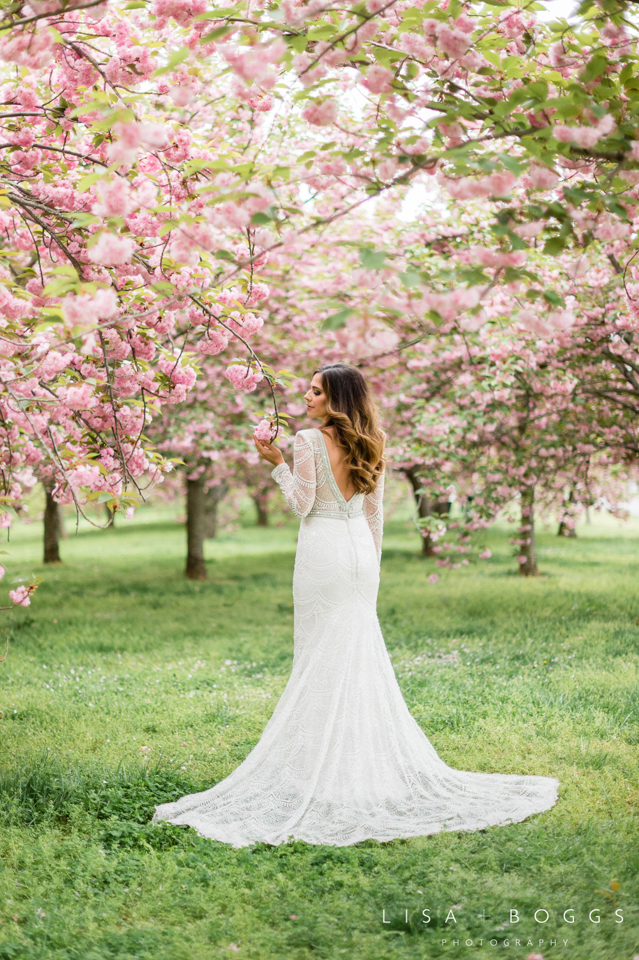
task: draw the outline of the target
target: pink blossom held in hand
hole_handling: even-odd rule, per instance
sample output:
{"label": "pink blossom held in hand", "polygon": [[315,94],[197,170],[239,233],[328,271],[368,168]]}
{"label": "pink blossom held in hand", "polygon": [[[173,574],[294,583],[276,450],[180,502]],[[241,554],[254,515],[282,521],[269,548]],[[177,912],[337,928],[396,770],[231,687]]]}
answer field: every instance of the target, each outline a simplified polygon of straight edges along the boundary
{"label": "pink blossom held in hand", "polygon": [[131,239],[103,231],[99,236],[98,240],[87,252],[88,259],[94,263],[106,266],[116,266],[130,262],[136,247],[135,242]]}
{"label": "pink blossom held in hand", "polygon": [[240,389],[248,392],[252,392],[256,388],[257,384],[264,379],[264,375],[259,371],[257,371],[243,365],[233,364],[227,368],[224,375],[236,389]]}
{"label": "pink blossom held in hand", "polygon": [[9,596],[13,603],[17,605],[28,606],[30,605],[30,592],[29,588],[23,585],[12,591],[9,591]]}
{"label": "pink blossom held in hand", "polygon": [[273,435],[273,426],[271,420],[263,419],[257,426],[254,431],[254,436],[259,440],[270,442]]}

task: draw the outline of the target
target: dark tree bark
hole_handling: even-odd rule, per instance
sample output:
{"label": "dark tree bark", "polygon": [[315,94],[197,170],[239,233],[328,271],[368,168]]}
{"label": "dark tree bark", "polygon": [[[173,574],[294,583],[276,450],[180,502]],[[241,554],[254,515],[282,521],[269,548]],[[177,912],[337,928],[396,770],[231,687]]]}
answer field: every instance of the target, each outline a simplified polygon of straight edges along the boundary
{"label": "dark tree bark", "polygon": [[558,536],[561,536],[571,538],[577,538],[577,533],[575,528],[569,528],[565,522],[561,521],[558,527]]}
{"label": "dark tree bark", "polygon": [[265,527],[269,526],[269,516],[267,506],[258,496],[253,497],[257,514],[257,518],[256,522],[258,527]]}
{"label": "dark tree bark", "polygon": [[60,563],[59,542],[62,527],[60,506],[53,498],[53,488],[45,485],[45,490],[46,502],[44,514],[44,563]]}
{"label": "dark tree bark", "polygon": [[268,507],[269,497],[272,490],[272,485],[267,486],[258,486],[252,490],[251,495],[256,508],[257,518],[257,526],[261,527],[265,527],[269,526],[269,520]]}
{"label": "dark tree bark", "polygon": [[217,537],[218,523],[218,508],[221,501],[227,493],[229,488],[227,482],[223,482],[205,491],[205,503],[204,538],[211,539]]}
{"label": "dark tree bark", "polygon": [[187,557],[185,574],[188,579],[203,580],[207,578],[204,556],[204,545],[206,518],[205,495],[205,480],[203,476],[194,480],[186,479],[187,533]]}
{"label": "dark tree bark", "polygon": [[[563,519],[559,524],[558,529],[558,536],[563,536],[576,539],[577,535],[575,527],[569,527]],[[569,510],[572,503],[574,503],[574,492],[571,488],[568,498],[564,500],[564,507]]]}
{"label": "dark tree bark", "polygon": [[[419,518],[424,518],[430,516],[437,516],[441,517],[446,516],[450,513],[451,504],[447,501],[441,501],[429,500],[418,492],[422,486],[421,477],[418,475],[419,467],[412,467],[404,472],[411,485],[416,503],[417,510]],[[433,548],[434,544],[430,534],[426,533],[422,538],[422,556],[429,557],[437,555]]]}
{"label": "dark tree bark", "polygon": [[519,574],[523,576],[536,576],[538,572],[536,560],[534,518],[534,509],[535,489],[534,484],[523,488],[521,492],[521,513],[520,538],[526,542],[519,545],[520,556],[526,557],[524,562],[519,563]]}

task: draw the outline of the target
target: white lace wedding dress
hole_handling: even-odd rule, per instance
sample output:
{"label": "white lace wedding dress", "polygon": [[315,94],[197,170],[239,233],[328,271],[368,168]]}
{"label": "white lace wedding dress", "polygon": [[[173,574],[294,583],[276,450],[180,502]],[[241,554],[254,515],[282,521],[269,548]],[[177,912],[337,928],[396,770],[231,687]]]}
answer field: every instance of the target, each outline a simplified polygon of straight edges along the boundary
{"label": "white lace wedding dress", "polygon": [[157,807],[154,819],[190,826],[203,836],[241,847],[257,841],[278,845],[292,838],[315,844],[350,845],[371,837],[381,841],[517,822],[556,803],[558,782],[555,778],[468,772],[452,769],[442,761],[404,703],[376,615],[383,518],[383,477],[372,495],[357,494],[346,502],[335,481],[322,432],[313,428],[296,433],[293,475],[285,463],[271,471],[293,512],[301,518],[293,582],[294,610],[294,656],[291,676],[258,744],[235,771],[209,790]]}

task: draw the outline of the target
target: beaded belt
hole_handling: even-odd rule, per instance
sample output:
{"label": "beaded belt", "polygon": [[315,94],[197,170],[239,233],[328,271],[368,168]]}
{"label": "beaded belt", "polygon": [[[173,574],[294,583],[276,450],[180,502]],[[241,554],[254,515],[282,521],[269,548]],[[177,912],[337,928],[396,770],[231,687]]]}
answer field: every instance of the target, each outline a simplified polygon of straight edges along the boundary
{"label": "beaded belt", "polygon": [[333,518],[346,520],[357,517],[364,516],[363,506],[360,500],[358,503],[351,506],[349,504],[341,505],[336,509],[325,509],[314,506],[307,515],[309,517],[316,516]]}

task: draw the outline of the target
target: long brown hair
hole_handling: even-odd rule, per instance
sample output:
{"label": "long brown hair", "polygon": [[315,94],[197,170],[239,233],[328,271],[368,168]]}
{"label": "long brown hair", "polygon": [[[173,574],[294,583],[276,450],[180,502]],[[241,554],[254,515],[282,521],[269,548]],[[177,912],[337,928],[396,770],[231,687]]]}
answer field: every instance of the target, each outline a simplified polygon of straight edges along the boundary
{"label": "long brown hair", "polygon": [[322,366],[314,372],[320,375],[322,386],[327,398],[328,418],[324,426],[334,426],[336,444],[346,450],[346,462],[350,468],[350,478],[357,492],[373,493],[384,468],[384,453],[385,435],[378,425],[378,412],[369,385],[359,370],[345,363],[335,363]]}

